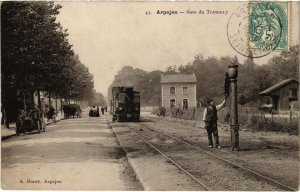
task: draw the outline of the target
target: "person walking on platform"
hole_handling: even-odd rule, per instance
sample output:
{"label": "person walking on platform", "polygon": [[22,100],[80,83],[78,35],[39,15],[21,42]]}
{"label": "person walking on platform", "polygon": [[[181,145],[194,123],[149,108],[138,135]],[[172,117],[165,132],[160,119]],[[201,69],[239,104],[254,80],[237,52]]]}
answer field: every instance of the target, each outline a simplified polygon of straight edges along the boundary
{"label": "person walking on platform", "polygon": [[102,105],[101,108],[102,115],[104,115],[104,107]]}
{"label": "person walking on platform", "polygon": [[96,106],[92,106],[94,107],[91,107],[89,114],[90,117],[97,117],[97,110]]}
{"label": "person walking on platform", "polygon": [[99,107],[97,105],[97,108],[96,117],[100,117]]}
{"label": "person walking on platform", "polygon": [[205,127],[207,131],[208,136],[209,146],[211,148],[213,147],[212,134],[214,135],[214,139],[216,147],[217,148],[221,149],[222,147],[220,146],[218,132],[217,124],[218,116],[217,118],[217,113],[220,109],[224,107],[226,102],[226,97],[225,99],[221,104],[217,105],[215,103],[212,99],[208,99],[207,102],[207,106],[204,111],[203,116],[203,120],[205,123]]}

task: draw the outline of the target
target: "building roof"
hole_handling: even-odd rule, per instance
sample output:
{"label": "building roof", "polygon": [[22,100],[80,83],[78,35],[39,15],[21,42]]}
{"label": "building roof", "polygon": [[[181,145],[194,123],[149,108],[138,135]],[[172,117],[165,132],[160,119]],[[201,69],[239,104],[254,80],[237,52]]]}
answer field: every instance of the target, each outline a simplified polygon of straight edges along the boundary
{"label": "building roof", "polygon": [[270,94],[274,91],[292,82],[294,82],[299,83],[299,82],[293,79],[287,79],[285,80],[284,80],[270,87],[259,93],[259,95],[266,95]]}
{"label": "building roof", "polygon": [[171,74],[169,75],[162,75],[161,77],[161,81],[162,85],[164,83],[197,83],[197,80],[195,74]]}

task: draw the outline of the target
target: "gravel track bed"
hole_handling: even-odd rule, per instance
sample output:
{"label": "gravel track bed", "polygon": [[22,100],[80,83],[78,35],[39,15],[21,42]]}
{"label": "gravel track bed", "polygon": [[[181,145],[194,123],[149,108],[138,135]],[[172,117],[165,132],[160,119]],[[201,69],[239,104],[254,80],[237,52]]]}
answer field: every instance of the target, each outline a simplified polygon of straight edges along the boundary
{"label": "gravel track bed", "polygon": [[251,190],[268,191],[275,190],[279,191],[283,189],[268,183],[260,178],[251,174],[247,172],[222,161],[208,155],[198,150],[194,149],[189,146],[153,131],[147,129],[148,124],[142,123],[128,123],[132,129],[140,134],[150,142],[157,147],[163,152],[169,156],[177,163],[183,167],[191,173],[197,178],[205,183],[212,190]]}
{"label": "gravel track bed", "polygon": [[[264,132],[249,132],[244,130],[240,132],[240,143],[242,150],[238,152],[232,152],[230,149],[230,133],[227,127],[221,124],[219,126],[219,130],[220,142],[223,148],[222,150],[208,148],[207,140],[207,134],[205,129],[193,126],[192,127],[190,121],[174,119],[173,124],[168,120],[166,123],[163,118],[154,117],[149,120],[148,116],[144,119],[143,117],[140,127],[148,126],[155,130],[168,134],[200,147],[221,157],[227,159],[250,169],[295,189],[299,188],[299,137],[285,134]],[[186,124],[178,123],[178,121],[181,122],[188,122]]]}
{"label": "gravel track bed", "polygon": [[[141,160],[137,159],[142,159],[146,163],[143,167],[146,169],[141,169],[141,164],[135,166],[137,170],[134,172],[142,172],[143,177],[147,178],[139,178],[149,183],[145,185],[151,187],[147,190],[160,190],[183,191],[205,191],[205,188],[191,178],[187,175],[183,171],[176,167],[171,163],[156,150],[143,141],[140,137],[131,131],[127,126],[123,124],[119,124],[111,123],[112,128],[115,132],[123,150],[126,152],[128,158],[135,164]],[[162,164],[156,164],[163,161],[165,165],[163,169]],[[155,166],[150,170],[147,169],[152,166]],[[155,174],[151,176],[151,172],[155,172]],[[168,171],[161,172],[166,169]],[[168,181],[168,184],[164,183]],[[152,183],[155,182],[155,184]]]}

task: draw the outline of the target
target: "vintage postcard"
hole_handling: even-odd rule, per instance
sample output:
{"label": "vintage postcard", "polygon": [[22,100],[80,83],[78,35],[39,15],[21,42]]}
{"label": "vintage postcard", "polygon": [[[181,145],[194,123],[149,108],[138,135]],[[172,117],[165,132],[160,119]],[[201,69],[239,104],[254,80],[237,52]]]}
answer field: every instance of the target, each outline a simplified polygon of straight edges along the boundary
{"label": "vintage postcard", "polygon": [[159,1],[114,2],[98,1],[1,1],[1,186],[3,190],[41,190],[152,191],[299,191],[299,2],[281,1]]}

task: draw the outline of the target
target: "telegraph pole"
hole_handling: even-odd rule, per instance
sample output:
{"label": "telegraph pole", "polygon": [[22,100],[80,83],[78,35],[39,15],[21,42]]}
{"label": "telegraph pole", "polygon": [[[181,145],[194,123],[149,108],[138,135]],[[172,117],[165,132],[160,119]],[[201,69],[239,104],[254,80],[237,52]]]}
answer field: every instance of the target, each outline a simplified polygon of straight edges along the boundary
{"label": "telegraph pole", "polygon": [[228,76],[230,80],[231,96],[231,108],[230,119],[231,139],[231,143],[232,147],[231,149],[232,151],[237,150],[239,151],[240,150],[239,145],[239,134],[238,115],[237,95],[237,84],[238,70],[238,66],[235,62],[231,62],[229,66],[228,67]]}

